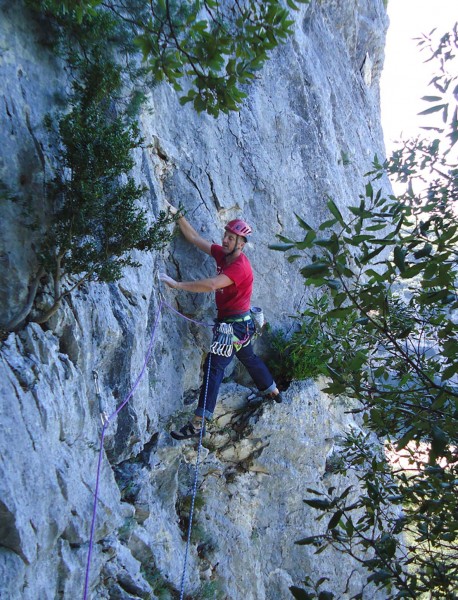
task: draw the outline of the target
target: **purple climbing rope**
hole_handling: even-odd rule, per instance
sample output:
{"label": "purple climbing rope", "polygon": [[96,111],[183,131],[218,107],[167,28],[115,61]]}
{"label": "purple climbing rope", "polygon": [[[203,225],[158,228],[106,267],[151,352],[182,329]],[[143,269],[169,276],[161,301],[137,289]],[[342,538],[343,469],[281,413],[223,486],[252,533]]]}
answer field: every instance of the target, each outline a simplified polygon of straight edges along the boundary
{"label": "purple climbing rope", "polygon": [[105,434],[107,427],[129,401],[133,395],[143,376],[152,351],[154,339],[159,318],[164,302],[161,298],[154,322],[149,344],[141,370],[134,384],[123,401],[109,417],[104,421],[102,430],[97,469],[96,481],[93,508],[91,529],[85,579],[84,596],[84,600],[87,600],[87,596],[89,584],[89,577],[94,539],[96,515],[98,500],[98,494],[100,479],[100,473],[102,461],[103,447]]}
{"label": "purple climbing rope", "polygon": [[214,327],[214,323],[207,323],[198,321],[184,315],[174,308],[164,300],[162,300],[162,303],[168,308],[172,311],[186,320],[187,320],[195,324],[210,327]]}

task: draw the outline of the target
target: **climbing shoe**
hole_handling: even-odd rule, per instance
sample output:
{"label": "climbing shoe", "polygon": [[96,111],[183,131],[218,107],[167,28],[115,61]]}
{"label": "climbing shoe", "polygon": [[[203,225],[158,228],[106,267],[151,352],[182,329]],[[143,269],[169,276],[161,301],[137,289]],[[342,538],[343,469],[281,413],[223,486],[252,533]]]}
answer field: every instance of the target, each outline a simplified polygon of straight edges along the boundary
{"label": "climbing shoe", "polygon": [[[171,431],[170,434],[172,438],[179,441],[187,439],[200,438],[200,433],[201,429],[194,426],[192,422],[190,421],[185,425],[178,431]],[[202,437],[204,437],[206,433],[204,425],[204,429],[202,433]]]}
{"label": "climbing shoe", "polygon": [[262,396],[260,392],[258,391],[252,391],[246,398],[247,402],[262,401]]}
{"label": "climbing shoe", "polygon": [[263,393],[258,391],[254,391],[248,395],[246,399],[248,402],[261,401],[266,398],[272,399],[276,402],[278,403],[282,403],[283,399],[280,393],[276,395],[272,393],[263,394]]}
{"label": "climbing shoe", "polygon": [[187,406],[194,404],[197,400],[199,395],[199,391],[192,390],[192,391],[188,393],[184,396],[183,401],[184,405]]}

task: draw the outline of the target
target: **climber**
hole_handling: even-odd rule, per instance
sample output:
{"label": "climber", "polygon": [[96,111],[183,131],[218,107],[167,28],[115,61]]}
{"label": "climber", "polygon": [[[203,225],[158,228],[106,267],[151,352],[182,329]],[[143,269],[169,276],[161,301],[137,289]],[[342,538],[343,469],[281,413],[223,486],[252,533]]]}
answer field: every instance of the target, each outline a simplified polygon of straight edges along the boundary
{"label": "climber", "polygon": [[[235,354],[246,368],[263,396],[270,397],[281,403],[282,398],[270,372],[264,363],[253,351],[251,339],[255,332],[255,328],[250,311],[250,303],[253,285],[253,275],[251,265],[243,250],[248,238],[252,231],[250,225],[239,219],[232,220],[226,225],[221,245],[213,244],[200,236],[182,214],[177,221],[182,234],[187,241],[215,259],[218,273],[213,277],[192,281],[177,281],[164,273],[159,274],[160,279],[171,288],[191,292],[215,292],[217,315],[212,349],[224,347],[219,343],[224,337],[220,331],[227,331],[223,327],[229,327],[237,340],[228,352],[208,353],[204,365],[204,379],[201,387],[198,405],[194,418],[178,431],[171,431],[172,438],[180,440],[198,437],[203,426],[202,436],[205,434],[205,420],[212,418],[220,385],[226,368]],[[167,202],[168,210],[174,214],[178,213],[177,209]]]}

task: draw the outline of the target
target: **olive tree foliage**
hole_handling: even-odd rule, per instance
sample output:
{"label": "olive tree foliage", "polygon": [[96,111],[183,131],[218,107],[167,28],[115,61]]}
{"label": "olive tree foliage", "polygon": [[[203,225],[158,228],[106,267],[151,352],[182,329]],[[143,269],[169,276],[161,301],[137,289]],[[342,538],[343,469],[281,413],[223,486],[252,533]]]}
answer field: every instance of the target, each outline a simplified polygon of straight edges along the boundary
{"label": "olive tree foliage", "polygon": [[[458,145],[458,85],[457,70],[458,26],[438,39],[424,35],[419,42],[437,66],[430,95],[424,97],[429,125],[422,136],[404,143],[383,165],[376,157],[360,200],[343,215],[332,198],[327,200],[331,218],[314,229],[296,215],[305,237],[296,241],[282,236],[274,249],[288,251],[288,261],[297,262],[306,285],[316,287],[318,294],[301,318],[319,325],[324,342],[320,352],[327,354],[328,393],[354,398],[354,412],[361,413],[366,432],[354,431],[347,435],[334,471],[343,474],[352,469],[360,481],[360,490],[310,489],[304,503],[320,512],[318,518],[324,522],[322,533],[296,541],[300,545],[308,545],[320,553],[331,547],[351,556],[368,570],[365,584],[353,598],[364,598],[366,585],[380,588],[387,598],[455,598],[458,587],[458,278],[458,169],[456,149]],[[315,581],[306,577],[303,587],[294,586],[290,589],[296,599],[339,598],[339,591],[328,591],[325,577]],[[377,186],[387,174],[403,185],[404,192],[386,196]]]}
{"label": "olive tree foliage", "polygon": [[[112,24],[105,23],[113,32],[122,25],[123,31],[122,36],[116,35],[118,43],[127,48],[126,37],[130,40],[129,52],[140,51],[143,59],[142,72],[151,76],[154,82],[167,80],[180,95],[180,103],[185,104],[191,102],[198,112],[205,111],[214,116],[239,109],[247,93],[241,88],[246,84],[251,83],[268,58],[269,52],[285,41],[292,32],[293,21],[288,10],[280,0],[237,0],[231,1],[209,0],[154,0],[86,0],[79,2],[72,0],[28,0],[29,4],[70,28],[76,25],[90,29],[92,24],[108,16]],[[287,0],[288,9],[297,10],[299,3],[307,4],[309,0]]]}
{"label": "olive tree foliage", "polygon": [[[69,111],[54,122],[49,115],[46,120],[58,159],[53,178],[45,183],[47,212],[40,218],[44,225],[37,221],[31,226],[40,232],[41,242],[37,251],[38,271],[29,288],[29,295],[24,307],[4,329],[11,330],[17,329],[28,321],[44,323],[57,311],[64,297],[88,281],[113,282],[120,278],[125,267],[137,267],[141,264],[133,258],[133,250],[148,251],[161,249],[171,240],[171,234],[167,226],[176,219],[162,210],[156,218],[150,218],[139,203],[147,191],[145,187],[137,184],[130,173],[134,165],[133,152],[143,144],[137,125],[119,106],[115,108],[113,101],[121,92],[120,67],[100,57],[98,61],[81,65],[79,78],[73,82],[73,89],[69,99]],[[37,293],[42,301],[36,303]]]}

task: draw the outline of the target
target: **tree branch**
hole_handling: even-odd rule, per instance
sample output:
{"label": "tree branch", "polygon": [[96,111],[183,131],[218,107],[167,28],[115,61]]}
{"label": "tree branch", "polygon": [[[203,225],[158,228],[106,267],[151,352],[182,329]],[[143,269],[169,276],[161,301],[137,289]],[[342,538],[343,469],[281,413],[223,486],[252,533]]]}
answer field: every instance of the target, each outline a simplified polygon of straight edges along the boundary
{"label": "tree branch", "polygon": [[37,274],[31,284],[29,290],[26,302],[22,310],[13,318],[7,323],[2,327],[7,331],[16,331],[21,328],[24,322],[30,313],[32,309],[33,305],[38,289],[39,284],[41,279],[45,273],[45,269],[41,265]]}

